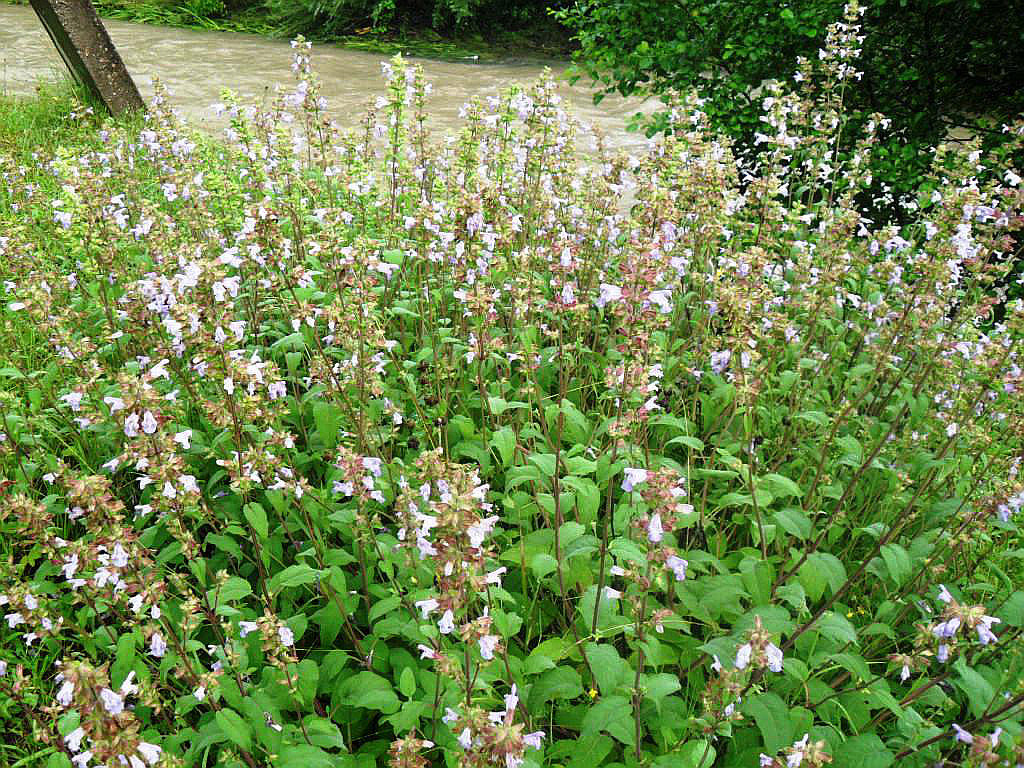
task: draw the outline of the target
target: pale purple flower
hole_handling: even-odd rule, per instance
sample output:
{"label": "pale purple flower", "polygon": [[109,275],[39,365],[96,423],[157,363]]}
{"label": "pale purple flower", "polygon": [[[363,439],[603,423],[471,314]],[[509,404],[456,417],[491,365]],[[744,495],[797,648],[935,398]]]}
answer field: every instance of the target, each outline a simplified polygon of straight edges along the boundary
{"label": "pale purple flower", "polygon": [[944,603],[949,604],[954,599],[944,584],[940,584],[940,589],[938,599]]}
{"label": "pale purple flower", "polygon": [[952,727],[956,735],[956,740],[968,744],[973,744],[974,738],[972,734],[960,726],[956,723],[952,723]]}
{"label": "pale purple flower", "polygon": [[770,642],[765,649],[765,656],[767,660],[769,669],[774,672],[781,672],[783,668],[783,653],[781,649]]}
{"label": "pale purple flower", "polygon": [[949,654],[949,646],[944,643],[940,643],[937,650],[937,655],[936,657],[939,662],[944,663],[948,660]]}
{"label": "pale purple flower", "polygon": [[189,450],[191,438],[193,433],[192,429],[187,429],[175,434],[174,438],[174,442],[178,443],[185,450]]}
{"label": "pale purple flower", "polygon": [[417,648],[420,652],[420,659],[437,659],[438,655],[432,648],[424,644],[418,644]]}
{"label": "pale purple flower", "polygon": [[118,715],[124,711],[124,701],[122,696],[107,687],[100,690],[100,698],[107,712],[112,715]]}
{"label": "pale purple flower", "polygon": [[603,308],[607,303],[618,301],[622,295],[620,287],[612,284],[602,283],[599,290],[599,296],[595,303],[599,308]]}
{"label": "pale purple flower", "polygon": [[239,621],[239,631],[240,637],[244,638],[249,634],[257,631],[259,626],[257,622],[251,621]]}
{"label": "pale purple flower", "polygon": [[451,609],[446,610],[438,624],[439,630],[442,634],[449,634],[454,631],[454,615]]}
{"label": "pale purple flower", "polygon": [[71,704],[74,691],[74,685],[69,681],[64,681],[61,687],[56,694],[56,700],[62,707],[67,708]]}
{"label": "pale purple flower", "polygon": [[743,670],[749,665],[752,652],[752,647],[750,643],[746,643],[739,648],[737,652],[734,664],[735,668]]}
{"label": "pale purple flower", "polygon": [[73,757],[72,762],[76,768],[86,768],[93,755],[90,749]]}
{"label": "pale purple flower", "polygon": [[671,296],[671,291],[665,290],[658,290],[650,292],[649,297],[650,302],[658,306],[661,313],[666,314],[671,313],[673,306]]}
{"label": "pale purple flower", "polygon": [[483,635],[478,641],[480,652],[483,659],[488,660],[492,660],[499,641],[499,637],[492,635]]}
{"label": "pale purple flower", "polygon": [[81,748],[81,742],[85,735],[84,728],[78,727],[64,737],[64,744],[73,752],[79,752]]}
{"label": "pale purple flower", "polygon": [[630,468],[628,467],[624,469],[624,477],[622,483],[622,489],[627,492],[632,492],[635,486],[646,482],[648,475],[648,470],[641,468]]}
{"label": "pale purple flower", "polygon": [[160,758],[162,750],[159,746],[146,742],[140,741],[137,746],[137,750],[151,766],[156,764]]}
{"label": "pale purple flower", "polygon": [[439,607],[439,602],[435,599],[432,598],[415,602],[415,607],[420,610],[423,620],[427,619],[431,613]]}
{"label": "pale purple flower", "polygon": [[157,430],[158,424],[152,412],[148,410],[144,414],[141,424],[142,430],[145,434],[150,435],[154,434]]}
{"label": "pale purple flower", "polygon": [[159,658],[164,656],[167,648],[166,642],[160,633],[154,633],[151,638],[150,645],[150,654],[155,657]]}
{"label": "pale purple flower", "polygon": [[294,634],[291,629],[285,626],[283,626],[278,629],[278,634],[281,644],[286,647],[294,645]]}
{"label": "pale purple flower", "polygon": [[80,411],[81,406],[81,402],[84,398],[84,394],[79,392],[71,392],[60,397],[60,399],[68,405],[74,413]]}
{"label": "pale purple flower", "polygon": [[523,743],[534,749],[540,749],[542,745],[542,741],[545,737],[545,734],[542,730],[523,735]]}
{"label": "pale purple flower", "polygon": [[458,738],[459,744],[465,749],[469,749],[472,744],[472,736],[470,728],[466,726],[460,734]]}
{"label": "pale purple flower", "polygon": [[711,366],[713,371],[717,374],[722,374],[726,369],[728,367],[731,356],[731,351],[727,349],[724,350],[711,353]]}
{"label": "pale purple flower", "polygon": [[900,678],[901,682],[905,682],[909,678],[911,673],[909,665],[905,664],[901,667]]}
{"label": "pale purple flower", "polygon": [[647,528],[647,537],[650,542],[654,543],[658,543],[662,541],[664,534],[661,518],[659,513],[655,512],[650,519]]}
{"label": "pale purple flower", "polygon": [[666,560],[666,566],[673,571],[676,581],[681,581],[685,579],[688,565],[688,561],[675,555],[671,555]]}
{"label": "pale purple flower", "polygon": [[960,618],[954,616],[948,620],[940,623],[933,627],[932,632],[937,638],[951,638],[955,636],[959,627],[961,622]]}
{"label": "pale purple flower", "polygon": [[1002,622],[997,618],[985,615],[981,617],[976,627],[977,634],[982,645],[986,645],[992,642],[996,642],[998,638],[991,630],[992,624]]}

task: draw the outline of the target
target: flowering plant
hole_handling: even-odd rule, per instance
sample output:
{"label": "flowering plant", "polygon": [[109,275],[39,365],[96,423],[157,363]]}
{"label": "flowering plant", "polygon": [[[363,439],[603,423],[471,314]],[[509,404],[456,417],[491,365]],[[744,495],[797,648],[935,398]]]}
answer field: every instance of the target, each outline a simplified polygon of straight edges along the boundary
{"label": "flowering plant", "polygon": [[581,135],[548,81],[467,105],[462,133],[437,142],[427,128],[423,74],[398,58],[384,67],[388,87],[358,131],[343,133],[328,116],[304,43],[295,45],[296,87],[263,108],[241,106],[226,93],[227,142],[217,144],[184,128],[158,97],[144,127],[117,124],[37,165],[2,154],[4,235],[0,386],[2,674],[4,728],[49,745],[42,757],[55,766],[506,766],[925,766],[947,757],[980,767],[1023,760],[1018,519],[1023,502],[1022,303],[1002,299],[1024,201],[1017,171],[968,145],[939,147],[930,184],[905,228],[865,220],[855,207],[866,164],[835,165],[832,152],[844,122],[836,95],[850,76],[858,10],[852,6],[802,91],[768,90],[759,165],[740,168],[691,98],[676,106],[677,130],[639,157],[576,150]]}

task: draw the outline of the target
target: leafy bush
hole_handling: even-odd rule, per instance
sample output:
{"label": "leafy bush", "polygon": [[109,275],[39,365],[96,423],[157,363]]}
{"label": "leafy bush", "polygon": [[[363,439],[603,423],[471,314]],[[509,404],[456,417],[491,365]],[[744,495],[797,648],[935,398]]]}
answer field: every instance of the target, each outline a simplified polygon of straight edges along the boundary
{"label": "leafy bush", "polygon": [[342,134],[326,115],[305,47],[296,50],[297,85],[266,112],[227,101],[230,145],[218,147],[183,128],[158,100],[143,130],[110,126],[90,145],[65,145],[44,163],[2,159],[4,303],[0,304],[3,575],[4,730],[50,746],[48,765],[492,766],[926,766],[945,758],[980,767],[1021,760],[1023,593],[1018,542],[1024,421],[1020,359],[1024,304],[993,300],[1024,200],[1018,172],[972,148],[942,147],[910,227],[873,226],[854,207],[876,136],[864,134],[854,161],[834,163],[852,29],[838,27],[800,95],[772,89],[758,173],[742,180],[730,148],[693,101],[676,105],[673,132],[640,157],[579,153],[579,134],[548,81],[467,107],[462,133],[438,143],[424,129],[426,84],[398,58],[387,68],[388,86],[358,132]]}
{"label": "leafy bush", "polygon": [[[851,43],[858,49],[863,45],[861,76],[849,81],[841,94],[847,119],[857,126],[846,135],[853,137],[871,113],[881,112],[893,120],[893,130],[874,157],[875,175],[904,192],[913,191],[931,163],[926,150],[964,126],[994,143],[1000,139],[1000,124],[1014,120],[1024,108],[1024,61],[1017,53],[1024,41],[1024,27],[1002,23],[1006,13],[1022,15],[1024,7],[1018,0],[1007,6],[944,0],[867,0],[860,4],[866,37]],[[756,92],[764,81],[788,76],[799,59],[815,59],[826,27],[844,11],[842,0],[732,1],[685,0],[669,3],[658,0],[580,0],[560,10],[559,18],[573,31],[581,47],[577,59],[582,70],[600,81],[607,92],[660,94],[699,86],[707,100],[705,108],[717,128],[749,145],[760,130],[761,104]],[[663,130],[666,124],[655,121],[650,128]]]}
{"label": "leafy bush", "polygon": [[399,25],[425,26],[440,29],[475,27],[495,32],[495,26],[505,23],[514,23],[517,27],[528,26],[544,19],[548,2],[539,0],[516,0],[512,2],[498,2],[494,0],[419,0],[415,2],[397,3],[393,0],[266,0],[266,6],[272,18],[294,32],[321,37],[329,37],[348,33],[367,25],[384,28],[392,28]]}

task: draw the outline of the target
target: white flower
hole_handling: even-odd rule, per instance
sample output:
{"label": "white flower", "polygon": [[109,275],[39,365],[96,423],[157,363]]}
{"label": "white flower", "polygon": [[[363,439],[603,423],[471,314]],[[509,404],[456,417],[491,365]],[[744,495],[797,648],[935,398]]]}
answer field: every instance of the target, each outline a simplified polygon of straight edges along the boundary
{"label": "white flower", "polygon": [[294,634],[291,629],[285,626],[281,626],[278,631],[280,642],[286,647],[294,645]]}
{"label": "white flower", "polygon": [[472,744],[472,735],[469,727],[466,727],[460,734],[458,738],[459,744],[465,749],[469,749]]}
{"label": "white flower", "polygon": [[618,599],[622,597],[622,592],[613,588],[607,585],[604,589],[604,594],[607,599]]}
{"label": "white flower", "polygon": [[783,668],[783,654],[780,648],[770,642],[765,649],[765,654],[768,664],[769,669],[774,672],[781,672]]}
{"label": "white flower", "polygon": [[653,543],[658,543],[662,541],[664,533],[660,516],[660,514],[656,512],[650,519],[647,528],[647,536],[649,541]]}
{"label": "white flower", "polygon": [[672,555],[667,558],[665,563],[667,567],[673,571],[676,581],[681,581],[685,579],[688,561],[675,555]]}
{"label": "white flower", "polygon": [[81,407],[81,402],[84,397],[84,393],[75,392],[71,392],[60,397],[60,399],[66,403],[70,407],[73,412],[78,412]]}
{"label": "white flower", "polygon": [[442,634],[448,634],[454,631],[454,617],[452,609],[446,610],[438,624],[439,630]]}
{"label": "white flower", "polygon": [[187,429],[175,434],[174,438],[174,442],[178,443],[185,450],[189,450],[191,437],[193,433],[192,429]]}
{"label": "white flower", "polygon": [[147,410],[144,414],[141,424],[142,430],[145,434],[150,435],[154,434],[157,430],[158,424],[152,412]]}
{"label": "white flower", "polygon": [[100,692],[100,698],[107,712],[112,715],[118,715],[124,711],[124,701],[121,695],[108,688],[103,688]]}
{"label": "white flower", "polygon": [[641,468],[627,468],[624,469],[624,477],[622,483],[622,489],[627,492],[632,492],[635,486],[646,482],[648,475],[648,470]]}
{"label": "white flower", "polygon": [[72,701],[74,690],[73,682],[65,681],[56,695],[56,700],[61,706],[66,708],[69,707]]}
{"label": "white flower", "polygon": [[149,743],[140,741],[137,746],[137,750],[150,765],[154,765],[159,761],[162,750],[159,746]]}
{"label": "white flower", "polygon": [[490,660],[494,658],[494,654],[499,642],[499,637],[492,635],[484,635],[479,639],[478,643],[482,657],[486,660]]}
{"label": "white flower", "polygon": [[258,630],[258,626],[257,622],[249,621],[240,621],[239,624],[240,636],[243,638],[249,634]]}
{"label": "white flower", "polygon": [[86,768],[93,753],[89,750],[86,751],[81,753],[72,758],[72,763],[78,768]]}
{"label": "white flower", "polygon": [[437,609],[439,606],[437,599],[429,598],[431,599],[422,600],[415,602],[415,607],[419,609],[424,620],[428,618],[430,613]]}
{"label": "white flower", "polygon": [[424,644],[418,644],[417,648],[420,652],[420,659],[435,659],[439,658],[437,653],[433,649],[428,646]]}
{"label": "white flower", "polygon": [[954,722],[951,726],[956,734],[956,740],[968,744],[972,744],[974,740],[973,735]]}
{"label": "white flower", "polygon": [[204,700],[206,695],[206,691],[205,686],[200,685],[193,693],[193,695],[196,699],[200,701]]}
{"label": "white flower", "polygon": [[661,313],[666,314],[671,313],[673,306],[671,296],[671,291],[665,290],[658,290],[650,292],[649,297],[650,302],[658,306]]}
{"label": "white flower", "polygon": [[525,745],[534,749],[541,749],[542,741],[545,737],[545,734],[542,730],[523,735],[523,742]]}
{"label": "white flower", "polygon": [[380,458],[370,457],[362,457],[362,465],[366,470],[371,472],[374,477],[380,477],[382,473],[382,461]]}
{"label": "white flower", "polygon": [[752,647],[750,643],[746,643],[738,649],[734,665],[738,669],[744,669],[749,665],[752,651]]}
{"label": "white flower", "polygon": [[163,657],[168,646],[160,633],[154,633],[151,638],[150,645],[150,654],[158,658]]}
{"label": "white flower", "polygon": [[81,742],[85,734],[84,728],[78,727],[64,737],[64,744],[73,752],[79,752],[81,748]]}
{"label": "white flower", "polygon": [[621,287],[612,284],[601,283],[599,296],[595,303],[600,309],[610,302],[618,301],[621,297]]}

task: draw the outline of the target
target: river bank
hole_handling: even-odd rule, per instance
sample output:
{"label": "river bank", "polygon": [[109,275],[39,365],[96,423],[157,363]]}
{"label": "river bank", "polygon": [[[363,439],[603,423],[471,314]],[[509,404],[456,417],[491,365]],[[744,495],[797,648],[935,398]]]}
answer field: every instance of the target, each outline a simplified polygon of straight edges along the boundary
{"label": "river bank", "polygon": [[[304,32],[307,38],[319,43],[328,43],[350,49],[390,55],[399,54],[448,61],[468,60],[497,62],[513,60],[559,63],[569,59],[575,49],[568,32],[554,21],[544,16],[517,28],[503,26],[488,28],[485,35],[480,29],[451,29],[440,31],[425,25],[406,25],[395,28],[358,26],[348,34],[319,34],[314,30]],[[196,10],[185,3],[170,3],[157,0],[92,0],[103,19],[151,25],[208,31],[241,33],[286,41],[295,36],[296,30],[276,19],[264,5],[235,8],[225,6],[223,12],[213,14]],[[0,0],[0,4],[28,6],[28,0]]]}
{"label": "river bank", "polygon": [[[287,42],[246,34],[165,27],[108,20],[105,25],[145,99],[153,97],[155,79],[163,83],[172,104],[196,126],[217,132],[226,122],[210,108],[222,100],[222,90],[229,89],[244,101],[266,98],[276,86],[290,87],[293,83],[291,65],[293,51]],[[470,98],[494,96],[514,83],[529,84],[547,68],[559,79],[558,94],[572,105],[571,114],[604,134],[610,146],[633,150],[647,144],[644,135],[627,131],[624,126],[634,113],[654,109],[657,103],[609,96],[595,106],[591,91],[581,84],[572,87],[565,79],[567,63],[518,60],[487,62],[480,60],[446,61],[416,58],[433,88],[428,104],[429,126],[441,133],[461,127],[460,110]],[[32,94],[38,82],[66,78],[64,65],[31,8],[0,3],[0,93]],[[313,46],[314,66],[321,79],[328,110],[343,127],[351,127],[385,88],[380,66],[385,57],[379,53],[354,50],[333,45]]]}

